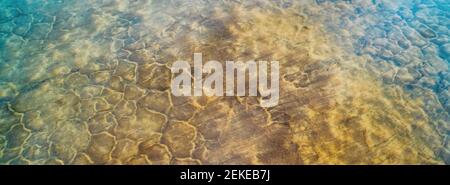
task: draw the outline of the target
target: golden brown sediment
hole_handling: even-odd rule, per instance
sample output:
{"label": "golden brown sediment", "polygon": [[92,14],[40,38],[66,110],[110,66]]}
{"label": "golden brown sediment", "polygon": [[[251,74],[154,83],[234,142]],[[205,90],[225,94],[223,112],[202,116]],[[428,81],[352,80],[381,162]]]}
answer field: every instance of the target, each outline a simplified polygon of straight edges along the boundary
{"label": "golden brown sediment", "polygon": [[[0,85],[0,163],[5,164],[442,164],[447,162],[449,121],[444,102],[445,90],[438,95],[426,86],[432,79],[432,74],[444,74],[448,67],[441,59],[429,59],[434,66],[425,68],[420,79],[414,70],[421,56],[415,56],[424,36],[413,37],[408,30],[399,33],[397,45],[391,46],[392,40],[373,39],[372,47],[357,48],[352,37],[364,35],[362,22],[374,21],[374,17],[342,21],[348,23],[344,28],[330,30],[329,22],[339,22],[338,12],[345,14],[363,6],[370,12],[378,7],[365,1],[355,5],[342,3],[322,5],[298,2],[281,4],[277,1],[208,1],[206,5],[196,1],[129,1],[113,0],[102,3],[87,0],[70,2],[71,6],[64,6],[45,14],[47,18],[22,35],[17,27],[5,43],[7,50],[2,56],[12,62],[2,65],[0,69]],[[191,63],[194,52],[203,53],[203,61],[214,60],[222,62],[229,60],[276,60],[280,62],[280,101],[278,107],[260,108],[258,97],[175,97],[170,94],[171,64],[177,60],[186,60]],[[399,47],[404,47],[397,57],[412,63],[395,66],[389,62],[381,63],[375,54],[395,55]],[[405,86],[424,84],[423,88],[408,90]],[[377,46],[386,44],[394,49],[386,51]],[[433,32],[422,30],[421,35],[433,37]],[[50,5],[44,4],[38,11],[45,12]],[[23,11],[25,15],[37,17],[34,13]],[[387,35],[367,31],[367,35]],[[329,11],[330,17],[324,18],[324,11]]]}

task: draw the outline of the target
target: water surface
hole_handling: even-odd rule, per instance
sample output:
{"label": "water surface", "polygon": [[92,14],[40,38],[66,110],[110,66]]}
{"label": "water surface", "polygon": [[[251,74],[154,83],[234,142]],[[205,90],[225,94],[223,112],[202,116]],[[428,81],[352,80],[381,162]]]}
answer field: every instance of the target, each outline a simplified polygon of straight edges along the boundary
{"label": "water surface", "polygon": [[[449,61],[450,57],[450,3],[445,0],[400,0],[395,2],[386,0],[278,0],[274,1],[252,0],[246,1],[184,0],[0,0],[0,164],[446,164],[450,163],[450,91]],[[202,52],[205,60],[279,60],[281,67],[280,104],[272,108],[260,108],[258,97],[174,97],[170,95],[171,64],[179,59],[191,61],[194,52]]]}

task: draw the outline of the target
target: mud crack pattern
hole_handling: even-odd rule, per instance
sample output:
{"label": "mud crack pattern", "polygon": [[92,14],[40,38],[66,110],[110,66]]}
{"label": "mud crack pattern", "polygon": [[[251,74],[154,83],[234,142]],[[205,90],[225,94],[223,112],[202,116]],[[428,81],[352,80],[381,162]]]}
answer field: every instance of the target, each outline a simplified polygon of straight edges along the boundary
{"label": "mud crack pattern", "polygon": [[[35,0],[0,0],[0,164],[450,164],[450,101],[449,44],[450,3],[445,0],[402,0],[396,1],[378,0],[344,1],[326,0],[306,1],[299,0],[251,1],[113,0],[63,0],[57,1]],[[178,60],[186,60],[192,63],[192,54],[202,52],[204,61],[211,60],[276,60],[280,62],[280,104],[275,107],[262,109],[259,105],[260,97],[175,97],[170,94],[171,64]]]}

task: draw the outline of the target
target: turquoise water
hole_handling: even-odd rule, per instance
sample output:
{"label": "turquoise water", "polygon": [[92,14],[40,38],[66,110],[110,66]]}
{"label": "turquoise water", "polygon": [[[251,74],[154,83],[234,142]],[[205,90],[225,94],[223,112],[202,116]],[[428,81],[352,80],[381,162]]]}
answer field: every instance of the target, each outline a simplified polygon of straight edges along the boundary
{"label": "turquoise water", "polygon": [[[0,0],[0,164],[263,164],[450,164],[450,70],[450,2],[445,0],[400,0],[395,2],[384,0],[333,0],[219,1],[97,0]],[[170,64],[180,59],[189,60],[194,52],[202,52],[205,58],[222,61],[236,59],[271,59],[280,61],[282,74],[280,106],[263,110],[253,98],[221,97],[177,98],[170,95]]]}

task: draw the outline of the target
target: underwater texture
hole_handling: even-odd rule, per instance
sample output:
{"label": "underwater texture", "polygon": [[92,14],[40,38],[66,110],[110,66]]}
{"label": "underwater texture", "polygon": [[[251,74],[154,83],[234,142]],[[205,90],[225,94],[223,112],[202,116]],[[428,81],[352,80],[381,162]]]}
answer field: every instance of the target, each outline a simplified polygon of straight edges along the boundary
{"label": "underwater texture", "polygon": [[[0,164],[450,164],[450,70],[450,1],[444,0],[241,0],[0,0]],[[170,94],[171,64],[178,60],[191,61],[194,52],[202,52],[205,60],[276,60],[280,62],[280,105],[270,108],[261,108],[258,97],[176,97]]]}

